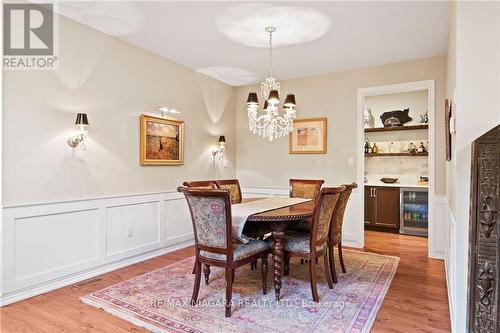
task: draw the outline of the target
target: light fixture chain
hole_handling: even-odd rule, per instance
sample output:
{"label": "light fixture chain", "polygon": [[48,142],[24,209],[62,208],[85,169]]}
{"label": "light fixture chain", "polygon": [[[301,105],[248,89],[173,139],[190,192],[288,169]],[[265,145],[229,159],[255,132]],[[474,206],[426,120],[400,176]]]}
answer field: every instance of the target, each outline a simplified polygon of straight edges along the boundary
{"label": "light fixture chain", "polygon": [[269,33],[269,77],[272,77],[272,29]]}

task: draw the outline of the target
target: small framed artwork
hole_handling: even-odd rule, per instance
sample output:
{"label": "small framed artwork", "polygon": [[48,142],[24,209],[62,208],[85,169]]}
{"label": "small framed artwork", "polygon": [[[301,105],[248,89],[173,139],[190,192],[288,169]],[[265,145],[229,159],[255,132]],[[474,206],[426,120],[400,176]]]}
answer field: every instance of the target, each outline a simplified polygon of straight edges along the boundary
{"label": "small framed artwork", "polygon": [[327,150],[327,118],[311,118],[309,119],[298,119],[294,120],[294,127],[289,136],[289,154],[326,154]]}
{"label": "small framed artwork", "polygon": [[142,114],[140,117],[140,165],[184,165],[184,121],[156,117]]}
{"label": "small framed artwork", "polygon": [[445,134],[446,156],[446,160],[449,161],[452,159],[452,151],[451,153],[452,147],[452,142],[451,135],[452,131],[450,127],[452,119],[452,102],[450,102],[447,98],[445,101]]}

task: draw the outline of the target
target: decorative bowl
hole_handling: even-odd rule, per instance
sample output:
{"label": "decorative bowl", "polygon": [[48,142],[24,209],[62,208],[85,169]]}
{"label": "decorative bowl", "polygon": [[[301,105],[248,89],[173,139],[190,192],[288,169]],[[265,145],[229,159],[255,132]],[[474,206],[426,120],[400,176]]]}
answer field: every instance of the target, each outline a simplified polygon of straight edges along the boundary
{"label": "decorative bowl", "polygon": [[393,178],[386,177],[379,179],[384,183],[393,183],[397,182],[398,178]]}

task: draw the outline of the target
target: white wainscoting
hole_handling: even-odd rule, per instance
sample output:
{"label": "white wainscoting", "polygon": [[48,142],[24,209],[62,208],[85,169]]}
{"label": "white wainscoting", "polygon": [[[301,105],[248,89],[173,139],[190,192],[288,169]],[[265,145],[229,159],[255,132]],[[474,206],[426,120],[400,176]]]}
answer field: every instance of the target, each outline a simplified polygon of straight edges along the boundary
{"label": "white wainscoting", "polygon": [[4,305],[37,295],[79,281],[169,252],[193,244],[193,237],[190,217],[185,198],[175,191],[170,192],[55,203],[4,207],[3,212],[2,239],[2,279],[0,305]]}
{"label": "white wainscoting", "polygon": [[[180,194],[174,191],[169,192],[54,203],[4,207],[3,212],[2,239],[2,277],[0,305],[5,305],[52,290],[185,247],[193,243],[192,227],[186,202]],[[453,260],[452,256],[454,246],[446,236],[452,233],[453,227],[447,209],[448,205],[445,198],[435,198],[436,230],[437,239],[434,248],[435,257],[440,257],[440,252],[446,260],[446,265],[448,281],[453,281]],[[354,192],[346,209],[342,244],[353,247],[363,247],[362,230],[357,230],[360,213],[357,208],[357,196]],[[243,187],[243,197],[289,196],[288,188],[275,188]],[[442,217],[446,223],[440,223]]]}
{"label": "white wainscoting", "polygon": [[444,253],[445,269],[449,304],[452,332],[457,332],[456,315],[457,308],[456,304],[458,298],[457,295],[457,285],[456,281],[457,273],[457,246],[456,241],[458,236],[457,235],[456,220],[449,204],[446,199],[446,213],[445,248]]}
{"label": "white wainscoting", "polygon": [[434,236],[432,242],[429,242],[429,255],[431,258],[444,260],[445,256],[446,246],[447,242],[446,238],[447,234],[448,222],[448,201],[444,195],[434,195],[434,197],[430,199],[431,211],[430,213],[434,215],[434,222],[431,226],[435,229],[432,231]]}
{"label": "white wainscoting", "polygon": [[[357,206],[357,201],[359,189],[355,189],[349,200],[346,210],[344,219],[342,244],[346,246],[359,248],[363,248],[363,238],[362,240],[363,231],[358,230],[359,223],[355,222],[360,218],[356,208]],[[243,197],[257,197],[278,196],[289,197],[289,188],[275,188],[253,187],[242,187],[242,193]]]}

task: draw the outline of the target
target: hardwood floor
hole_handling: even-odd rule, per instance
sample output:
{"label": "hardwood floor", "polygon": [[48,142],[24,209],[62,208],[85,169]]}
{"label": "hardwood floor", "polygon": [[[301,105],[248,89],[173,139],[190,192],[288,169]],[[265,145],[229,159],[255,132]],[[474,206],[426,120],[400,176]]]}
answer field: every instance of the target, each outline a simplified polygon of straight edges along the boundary
{"label": "hardwood floor", "polygon": [[444,265],[444,261],[427,258],[427,238],[372,231],[365,231],[365,251],[372,252],[400,257],[399,265],[371,332],[451,332],[451,328]]}
{"label": "hardwood floor", "polygon": [[[401,258],[398,269],[373,326],[372,332],[451,332],[450,319],[443,261],[427,259],[427,238],[369,231],[365,231],[365,251],[397,256]],[[79,288],[69,286],[23,301],[0,308],[0,329],[1,333],[20,332],[113,332],[148,332],[99,309],[80,303],[79,297],[93,291],[131,278],[149,271],[175,262],[193,255],[193,248],[190,247],[100,276],[98,282]]]}

